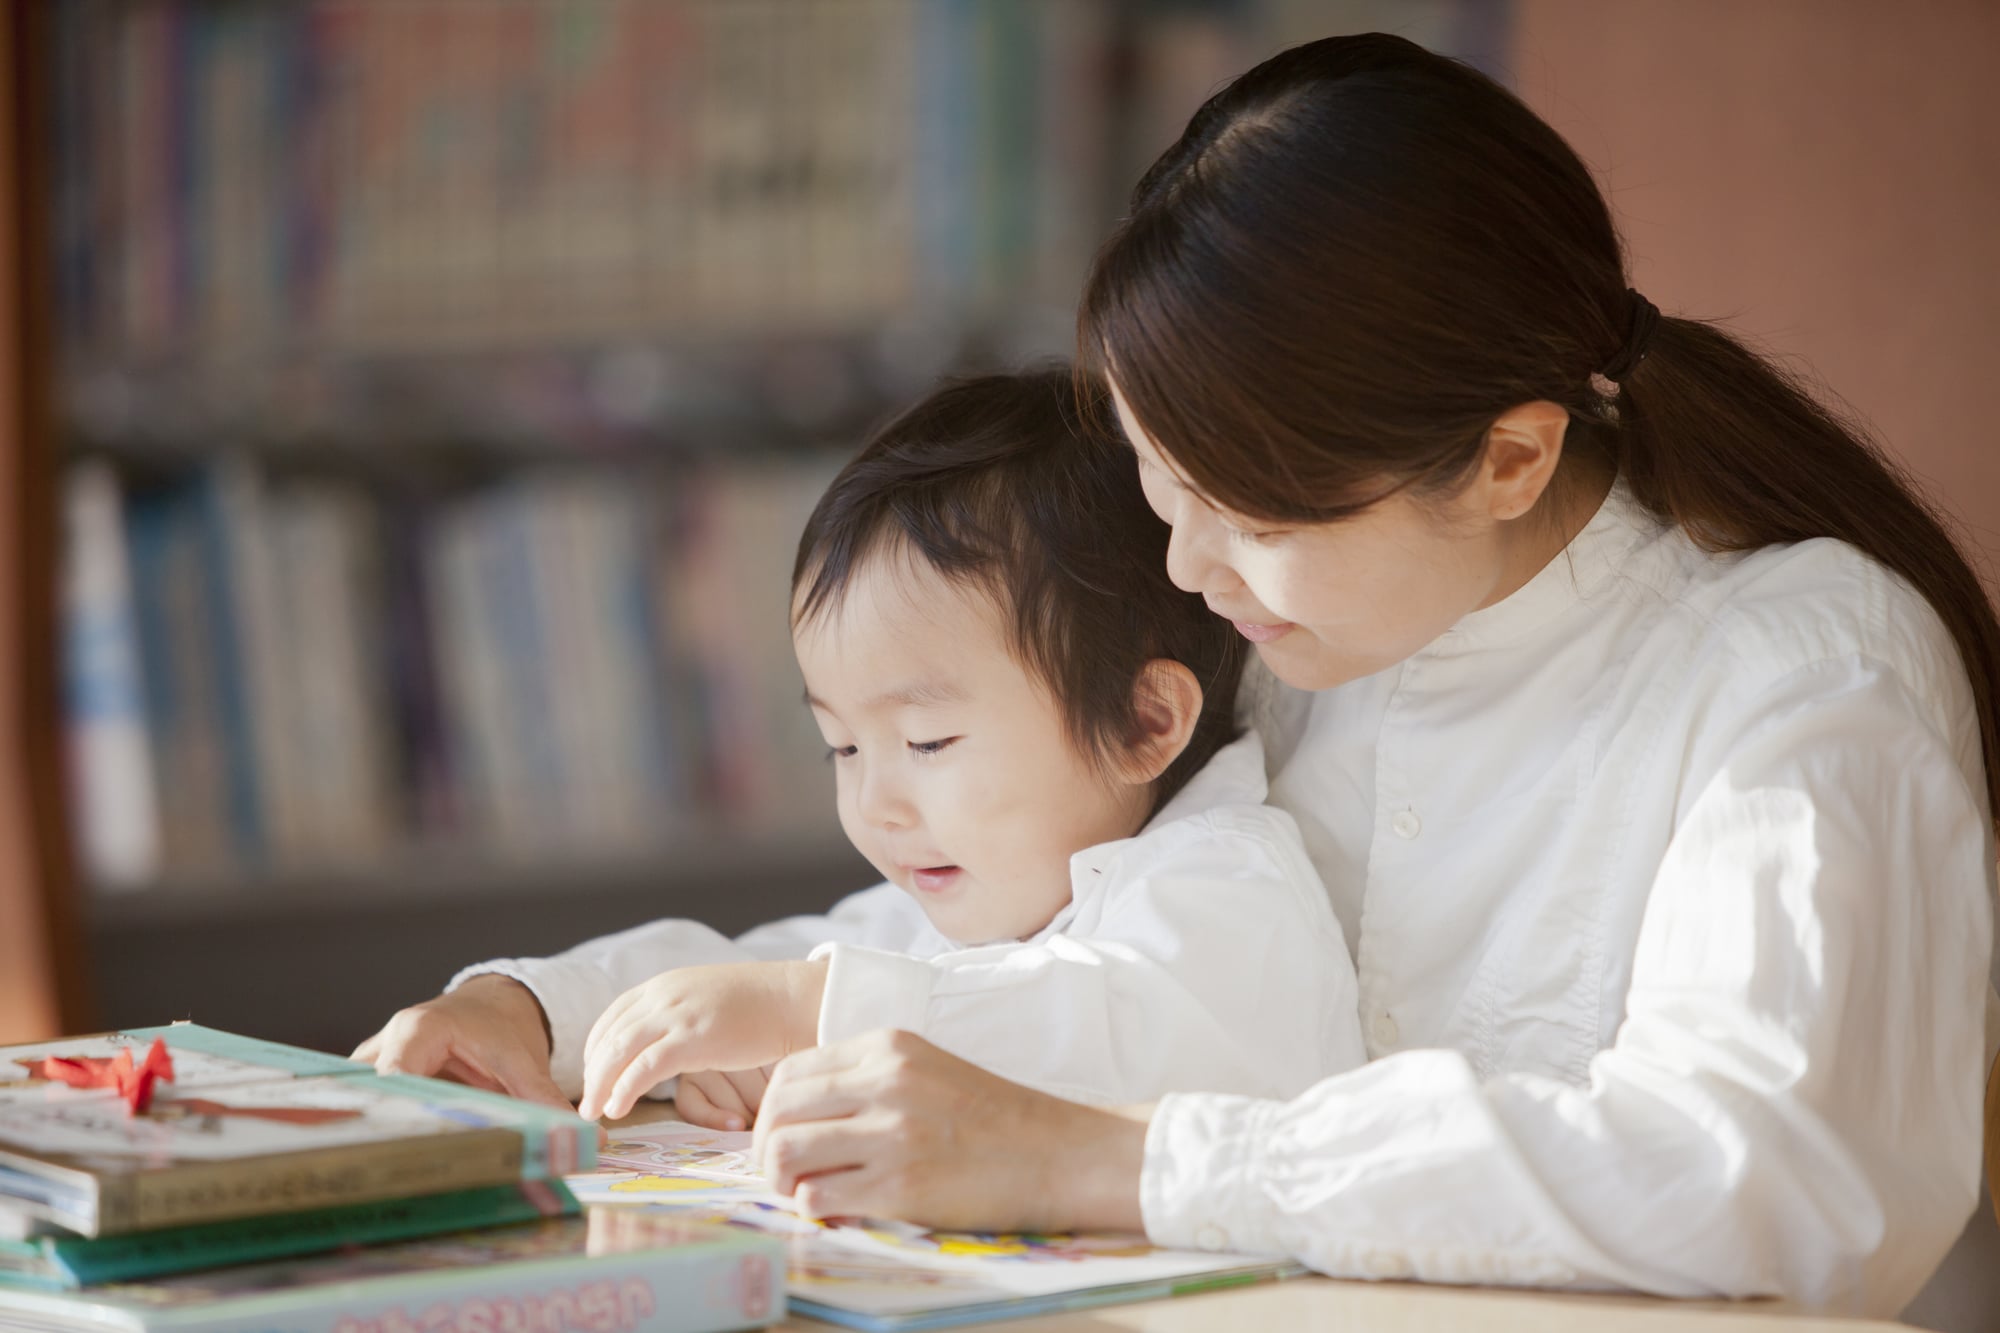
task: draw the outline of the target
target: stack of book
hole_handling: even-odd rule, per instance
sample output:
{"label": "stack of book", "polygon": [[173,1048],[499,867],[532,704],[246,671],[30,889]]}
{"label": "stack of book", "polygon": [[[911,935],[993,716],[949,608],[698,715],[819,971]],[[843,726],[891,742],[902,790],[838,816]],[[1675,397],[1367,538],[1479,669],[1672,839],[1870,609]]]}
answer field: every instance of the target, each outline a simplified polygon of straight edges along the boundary
{"label": "stack of book", "polygon": [[[582,1211],[562,1178],[595,1165],[597,1128],[569,1113],[438,1080],[384,1074],[350,1060],[180,1023],[176,1025],[0,1048],[0,1327],[42,1329],[324,1330],[329,1333],[518,1328],[689,1332],[760,1327],[784,1315],[783,1248],[772,1239],[683,1220]],[[123,1051],[139,1063],[157,1039],[172,1070],[137,1109],[118,1087],[70,1086],[51,1072],[106,1067]]]}

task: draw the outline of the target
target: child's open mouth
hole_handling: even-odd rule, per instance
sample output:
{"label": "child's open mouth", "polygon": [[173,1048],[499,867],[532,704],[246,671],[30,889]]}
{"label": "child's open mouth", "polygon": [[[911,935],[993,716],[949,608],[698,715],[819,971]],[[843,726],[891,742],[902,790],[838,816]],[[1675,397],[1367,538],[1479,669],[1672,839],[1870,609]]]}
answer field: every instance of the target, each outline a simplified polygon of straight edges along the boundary
{"label": "child's open mouth", "polygon": [[961,874],[960,868],[954,865],[921,868],[914,868],[911,873],[916,886],[925,892],[936,893],[944,891],[953,885]]}

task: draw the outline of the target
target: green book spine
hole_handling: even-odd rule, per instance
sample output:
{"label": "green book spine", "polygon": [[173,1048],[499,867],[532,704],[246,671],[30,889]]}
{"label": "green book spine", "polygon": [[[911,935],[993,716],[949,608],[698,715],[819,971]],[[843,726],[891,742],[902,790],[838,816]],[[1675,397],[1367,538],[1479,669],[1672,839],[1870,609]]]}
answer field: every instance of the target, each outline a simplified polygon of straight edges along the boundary
{"label": "green book spine", "polygon": [[[33,1245],[45,1260],[46,1281],[28,1276],[29,1284],[71,1290],[111,1282],[134,1281],[175,1273],[315,1253],[350,1245],[382,1243],[577,1212],[577,1200],[560,1181],[538,1181],[520,1185],[491,1187],[185,1226],[99,1238],[46,1238],[10,1244],[10,1251]],[[15,1277],[0,1266],[0,1285]]]}

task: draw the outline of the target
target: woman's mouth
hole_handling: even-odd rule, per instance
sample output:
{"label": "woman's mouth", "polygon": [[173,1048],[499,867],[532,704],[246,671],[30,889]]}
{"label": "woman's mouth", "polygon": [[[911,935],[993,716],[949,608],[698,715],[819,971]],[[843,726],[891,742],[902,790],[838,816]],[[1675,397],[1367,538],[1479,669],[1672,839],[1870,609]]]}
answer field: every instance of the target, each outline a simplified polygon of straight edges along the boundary
{"label": "woman's mouth", "polygon": [[1232,620],[1232,624],[1247,639],[1254,643],[1268,643],[1282,637],[1296,627],[1290,622],[1260,623]]}
{"label": "woman's mouth", "polygon": [[912,868],[911,877],[917,888],[928,893],[941,893],[953,886],[962,873],[961,868],[953,865]]}

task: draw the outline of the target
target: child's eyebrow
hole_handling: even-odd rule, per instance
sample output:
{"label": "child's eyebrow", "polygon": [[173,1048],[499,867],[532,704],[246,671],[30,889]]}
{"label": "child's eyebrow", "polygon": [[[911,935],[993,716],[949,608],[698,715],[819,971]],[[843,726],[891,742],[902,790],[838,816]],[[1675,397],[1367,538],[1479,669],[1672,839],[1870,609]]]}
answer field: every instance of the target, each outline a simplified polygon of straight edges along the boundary
{"label": "child's eyebrow", "polygon": [[[912,707],[932,707],[965,702],[969,697],[966,691],[955,683],[938,681],[914,681],[883,691],[864,700],[861,707],[868,712],[889,706]],[[808,690],[804,695],[805,702],[812,707],[833,711],[824,701],[815,696]]]}

